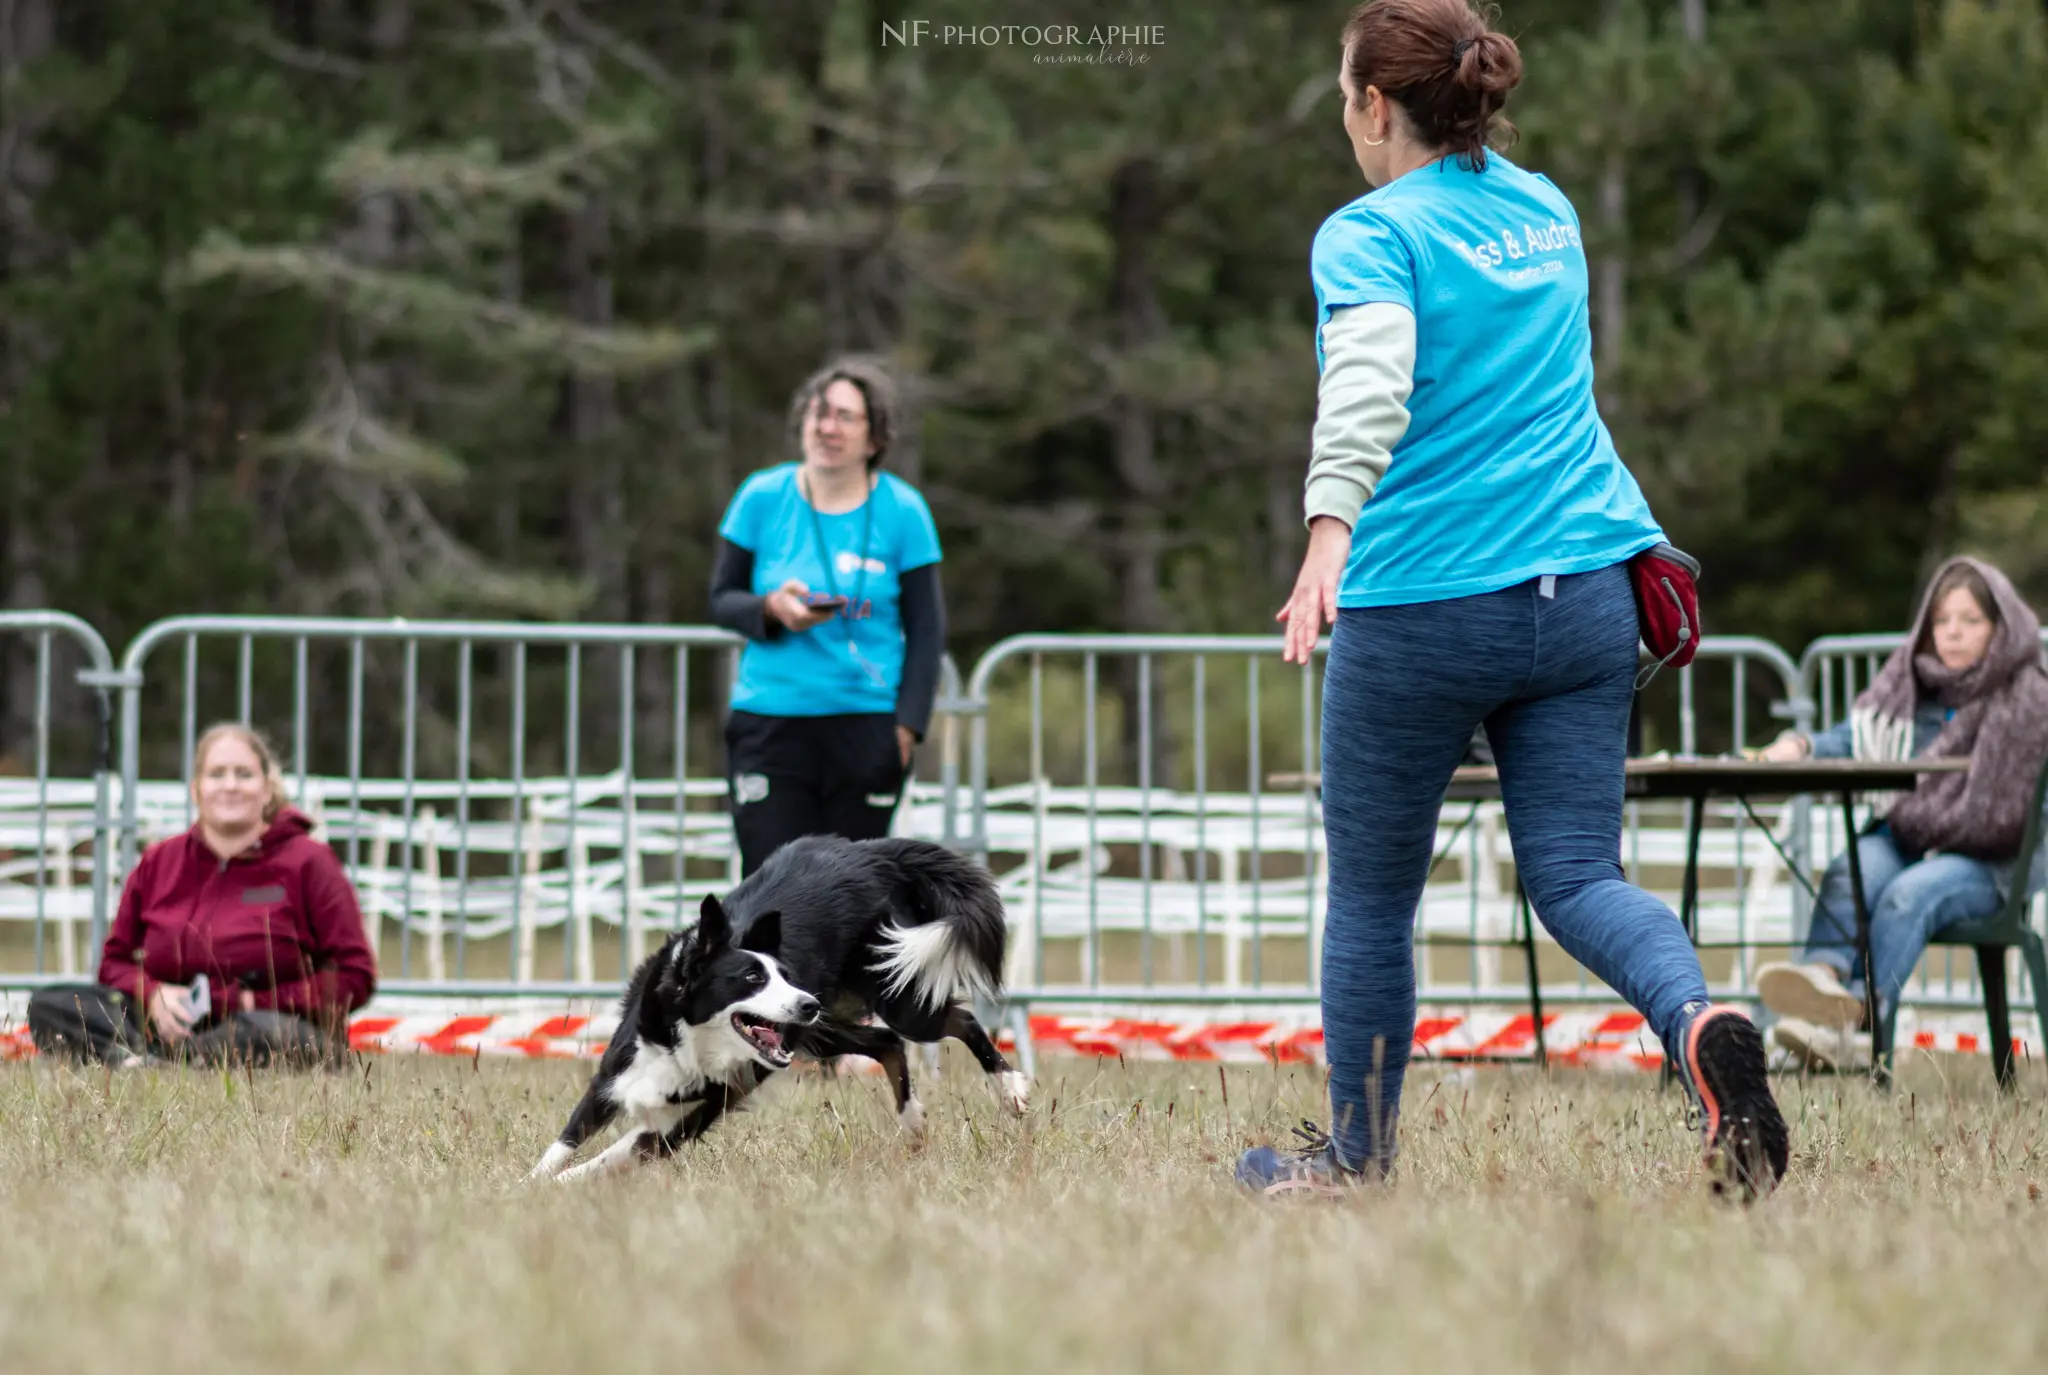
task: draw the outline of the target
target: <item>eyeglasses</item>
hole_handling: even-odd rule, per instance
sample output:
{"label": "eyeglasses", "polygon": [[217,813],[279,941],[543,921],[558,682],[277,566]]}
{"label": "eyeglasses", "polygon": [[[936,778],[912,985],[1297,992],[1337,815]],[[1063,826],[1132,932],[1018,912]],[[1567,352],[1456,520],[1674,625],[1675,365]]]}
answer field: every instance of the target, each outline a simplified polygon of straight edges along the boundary
{"label": "eyeglasses", "polygon": [[853,428],[864,426],[867,422],[867,416],[863,413],[833,408],[821,403],[812,408],[811,416],[814,423],[822,424],[829,418],[837,421],[842,427]]}

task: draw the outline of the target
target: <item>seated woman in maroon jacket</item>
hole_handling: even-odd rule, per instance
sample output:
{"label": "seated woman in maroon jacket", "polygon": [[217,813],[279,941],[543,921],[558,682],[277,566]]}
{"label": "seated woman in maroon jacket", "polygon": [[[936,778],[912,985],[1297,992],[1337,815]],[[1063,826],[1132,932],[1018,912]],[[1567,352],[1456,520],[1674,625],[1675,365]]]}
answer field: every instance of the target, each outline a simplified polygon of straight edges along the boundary
{"label": "seated woman in maroon jacket", "polygon": [[275,754],[253,729],[225,723],[209,729],[197,743],[192,790],[199,821],[189,832],[151,846],[128,876],[95,984],[46,987],[31,998],[27,1020],[38,1050],[132,1067],[159,1055],[200,1060],[309,1063],[337,1057],[346,1048],[346,1015],[370,1000],[377,970],[354,892],[334,852],[311,836],[308,818],[287,806]]}

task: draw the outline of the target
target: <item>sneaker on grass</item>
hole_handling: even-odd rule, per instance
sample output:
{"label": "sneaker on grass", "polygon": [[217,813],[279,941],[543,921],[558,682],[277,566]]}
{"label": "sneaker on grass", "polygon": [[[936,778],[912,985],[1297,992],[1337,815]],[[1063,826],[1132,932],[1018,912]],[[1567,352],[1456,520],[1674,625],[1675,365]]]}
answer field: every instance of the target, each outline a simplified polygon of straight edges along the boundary
{"label": "sneaker on grass", "polygon": [[1807,1069],[1840,1073],[1863,1073],[1869,1071],[1873,1063],[1873,1043],[1870,1034],[1814,1024],[1798,1018],[1783,1018],[1773,1026],[1773,1038],[1776,1044],[1789,1052]]}
{"label": "sneaker on grass", "polygon": [[1717,1193],[1734,1193],[1745,1203],[1774,1190],[1789,1162],[1789,1131],[1770,1089],[1763,1038],[1754,1024],[1740,1009],[1716,1004],[1698,1013],[1687,1028],[1684,1044],[1684,1069],[1702,1108],[1706,1159]]}
{"label": "sneaker on grass", "polygon": [[1864,1019],[1864,999],[1844,986],[1836,969],[1822,963],[1771,963],[1759,968],[1757,974],[1758,999],[1779,1017],[1792,1018],[1823,1027],[1859,1027]]}
{"label": "sneaker on grass", "polygon": [[1267,1145],[1246,1150],[1235,1167],[1236,1182],[1267,1196],[1301,1193],[1339,1195],[1362,1184],[1366,1176],[1339,1161],[1333,1140],[1315,1122],[1304,1120],[1293,1132],[1305,1143],[1299,1147],[1280,1149]]}

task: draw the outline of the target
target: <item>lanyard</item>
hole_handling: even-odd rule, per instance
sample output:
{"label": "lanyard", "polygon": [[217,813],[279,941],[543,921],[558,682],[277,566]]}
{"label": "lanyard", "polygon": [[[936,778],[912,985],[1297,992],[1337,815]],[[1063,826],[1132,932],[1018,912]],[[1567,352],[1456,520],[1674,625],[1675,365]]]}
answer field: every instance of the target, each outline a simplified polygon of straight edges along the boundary
{"label": "lanyard", "polygon": [[[868,571],[870,540],[874,502],[877,492],[871,488],[864,506],[858,577],[853,595],[841,613],[849,622],[849,634],[851,634],[851,623],[858,613]],[[808,489],[808,481],[799,484],[810,514],[814,538],[831,594],[837,598],[839,592],[832,559],[824,537],[821,517]]]}

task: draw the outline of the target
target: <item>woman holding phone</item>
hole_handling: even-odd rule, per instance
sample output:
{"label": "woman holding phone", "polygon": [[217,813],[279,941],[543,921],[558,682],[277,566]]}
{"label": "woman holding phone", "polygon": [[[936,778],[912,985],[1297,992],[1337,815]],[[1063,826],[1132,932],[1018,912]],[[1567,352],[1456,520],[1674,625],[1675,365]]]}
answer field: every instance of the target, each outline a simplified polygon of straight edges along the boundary
{"label": "woman holding phone", "polygon": [[849,356],[806,378],[793,397],[789,425],[802,457],[752,474],[737,490],[722,520],[710,594],[714,621],[746,637],[726,731],[729,785],[744,874],[752,874],[783,842],[812,833],[862,839],[886,836],[916,745],[926,730],[936,693],[945,632],[938,535],[929,508],[914,486],[880,468],[897,433],[899,409],[890,374],[874,360]]}

